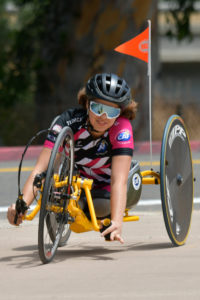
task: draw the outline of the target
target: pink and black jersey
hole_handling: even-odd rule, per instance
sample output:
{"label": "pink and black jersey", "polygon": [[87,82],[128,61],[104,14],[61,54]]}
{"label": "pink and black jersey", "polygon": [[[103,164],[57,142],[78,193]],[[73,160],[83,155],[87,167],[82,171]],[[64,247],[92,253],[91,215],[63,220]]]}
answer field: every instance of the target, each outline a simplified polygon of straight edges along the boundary
{"label": "pink and black jersey", "polygon": [[53,148],[56,138],[59,133],[64,126],[70,126],[74,134],[75,150],[75,166],[79,171],[81,176],[93,179],[93,187],[104,189],[110,191],[111,167],[112,156],[117,155],[126,155],[133,156],[133,140],[132,127],[130,121],[123,117],[117,118],[113,126],[106,131],[100,138],[94,138],[88,130],[87,119],[87,112],[82,109],[70,109],[63,113],[58,119],[49,133],[45,142],[44,147]]}

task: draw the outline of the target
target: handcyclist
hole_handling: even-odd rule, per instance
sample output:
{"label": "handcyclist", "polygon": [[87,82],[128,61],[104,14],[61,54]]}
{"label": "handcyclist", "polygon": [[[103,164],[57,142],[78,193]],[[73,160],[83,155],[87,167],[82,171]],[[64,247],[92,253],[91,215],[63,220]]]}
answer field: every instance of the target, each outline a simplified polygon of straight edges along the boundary
{"label": "handcyclist", "polygon": [[[23,197],[28,206],[32,203],[34,198],[33,191],[33,182],[35,175],[44,172],[47,168],[53,146],[59,133],[64,126],[70,126],[74,134],[75,148],[75,165],[82,177],[93,179],[93,183],[92,196],[95,210],[97,217],[102,219],[109,216],[112,222],[110,227],[103,231],[102,236],[110,233],[110,239],[123,243],[122,230],[123,215],[126,207],[127,183],[133,152],[133,138],[132,127],[130,121],[134,119],[136,114],[137,106],[136,102],[132,99],[130,88],[124,79],[119,77],[115,74],[102,73],[96,75],[89,79],[85,87],[80,90],[78,94],[78,102],[83,108],[69,109],[60,115],[52,127],[46,138],[44,145],[33,170],[26,182],[23,189]],[[7,216],[10,223],[14,225],[14,219],[16,212],[14,203],[8,209]],[[79,200],[83,210],[87,210],[87,201],[83,198]],[[17,219],[17,226],[22,222],[22,214]]]}

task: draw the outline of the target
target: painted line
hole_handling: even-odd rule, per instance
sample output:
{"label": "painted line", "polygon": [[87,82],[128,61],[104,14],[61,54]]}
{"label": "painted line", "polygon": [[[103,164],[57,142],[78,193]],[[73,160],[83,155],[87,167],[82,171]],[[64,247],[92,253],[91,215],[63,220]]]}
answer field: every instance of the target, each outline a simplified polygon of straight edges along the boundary
{"label": "painted line", "polygon": [[[137,205],[138,206],[152,206],[161,205],[161,200],[159,199],[154,200],[152,199],[149,199],[145,200],[140,200]],[[200,204],[200,197],[195,197],[193,203],[196,204]]]}
{"label": "painted line", "polygon": [[159,166],[160,164],[160,162],[158,161],[154,161],[151,163],[152,162],[143,161],[138,163],[140,164],[138,165],[143,166],[152,166],[150,165],[155,166]]}
{"label": "painted line", "polygon": [[[151,165],[151,163],[152,162],[146,161],[143,161],[139,162],[139,164],[141,167],[148,166],[152,166],[150,165],[157,166],[161,165],[159,161],[153,161]],[[18,167],[12,167],[14,168],[10,167],[12,168],[0,168],[0,173],[19,172],[18,171]],[[34,167],[32,166],[28,167],[22,167],[21,171],[24,172],[28,172],[32,171]],[[193,164],[198,165],[196,164],[200,164],[200,160],[193,160]]]}
{"label": "painted line", "polygon": [[[146,161],[142,161],[138,163],[140,164],[138,165],[143,166],[149,166],[153,165],[154,166],[159,166],[160,165],[160,161],[153,161],[151,165],[151,163],[152,162]],[[200,164],[200,160],[194,160],[192,161],[194,165],[199,164]]]}
{"label": "painted line", "polygon": [[[148,199],[144,200],[140,200],[137,205],[138,206],[154,206],[161,205],[161,200],[159,199]],[[7,212],[8,208],[8,206],[0,206],[0,213]],[[195,199],[194,197],[194,202],[192,203],[196,204],[200,204],[200,197],[196,197]],[[35,205],[31,205],[30,208],[30,210],[32,210],[37,206]]]}
{"label": "painted line", "polygon": [[[15,167],[11,168],[0,168],[0,173],[14,172],[18,172],[18,167]],[[22,167],[21,171],[23,172],[27,172],[32,171],[34,167],[32,166],[30,167]]]}

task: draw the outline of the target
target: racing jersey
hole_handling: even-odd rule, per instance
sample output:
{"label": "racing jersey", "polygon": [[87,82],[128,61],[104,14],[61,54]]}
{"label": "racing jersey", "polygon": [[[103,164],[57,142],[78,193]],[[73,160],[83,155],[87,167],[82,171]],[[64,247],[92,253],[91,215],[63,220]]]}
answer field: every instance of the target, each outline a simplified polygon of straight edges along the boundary
{"label": "racing jersey", "polygon": [[118,117],[112,126],[101,136],[97,138],[93,137],[88,128],[88,121],[87,111],[83,109],[70,109],[61,114],[54,124],[52,129],[48,134],[43,147],[53,148],[56,138],[63,127],[68,126],[71,128],[74,134],[75,151],[75,165],[82,177],[93,179],[93,187],[110,191],[111,171],[112,156],[119,155],[125,155],[132,156],[134,146],[132,128],[130,121],[123,117]]}

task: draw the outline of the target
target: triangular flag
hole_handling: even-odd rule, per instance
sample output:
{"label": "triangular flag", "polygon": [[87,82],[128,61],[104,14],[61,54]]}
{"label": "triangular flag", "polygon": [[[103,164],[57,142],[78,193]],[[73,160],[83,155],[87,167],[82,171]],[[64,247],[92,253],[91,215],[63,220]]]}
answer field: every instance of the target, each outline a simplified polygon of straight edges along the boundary
{"label": "triangular flag", "polygon": [[149,38],[149,26],[148,28],[144,30],[141,34],[138,35],[134,38],[120,45],[114,49],[114,50],[118,52],[136,57],[148,63],[148,56]]}

